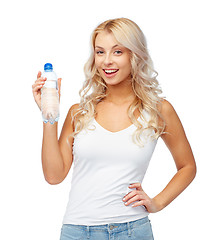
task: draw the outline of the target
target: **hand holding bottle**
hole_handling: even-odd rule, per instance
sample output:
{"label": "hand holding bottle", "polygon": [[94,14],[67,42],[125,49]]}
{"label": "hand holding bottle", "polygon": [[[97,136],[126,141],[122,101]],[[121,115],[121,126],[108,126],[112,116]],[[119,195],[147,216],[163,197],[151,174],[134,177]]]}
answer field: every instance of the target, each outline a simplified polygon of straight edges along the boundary
{"label": "hand holding bottle", "polygon": [[[59,115],[59,110],[58,112],[60,98],[61,82],[62,78],[55,79],[55,76],[52,82],[52,79],[48,79],[49,80],[48,82],[46,78],[44,72],[43,74],[39,71],[37,75],[37,79],[33,85],[32,86],[32,90],[35,101],[42,112],[42,114],[44,122],[48,122],[54,123],[54,121],[58,121]],[[46,76],[48,76],[52,74],[52,69],[49,69],[49,74],[48,72]],[[48,65],[46,64],[48,68],[49,67],[49,63]],[[54,109],[57,108],[57,110]]]}

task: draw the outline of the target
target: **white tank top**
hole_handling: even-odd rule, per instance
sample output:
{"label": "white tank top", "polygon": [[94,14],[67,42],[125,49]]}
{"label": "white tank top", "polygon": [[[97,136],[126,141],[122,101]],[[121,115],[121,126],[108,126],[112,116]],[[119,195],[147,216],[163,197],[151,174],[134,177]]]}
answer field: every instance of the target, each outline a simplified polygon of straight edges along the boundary
{"label": "white tank top", "polygon": [[[144,147],[140,147],[132,142],[132,135],[137,127],[133,124],[127,128],[117,132],[111,132],[105,129],[93,118],[88,128],[92,128],[96,127],[94,131],[85,129],[78,133],[75,137],[73,145],[73,172],[69,200],[63,222],[63,224],[88,225],[101,225],[111,223],[121,223],[136,220],[145,217],[149,214],[143,206],[133,207],[131,205],[125,206],[122,200],[125,195],[135,189],[129,189],[128,186],[132,183],[138,182],[142,183],[143,179],[156,145],[157,141],[148,139]],[[147,120],[149,120],[149,114],[143,109],[143,113]],[[144,127],[147,124],[139,117],[138,119]],[[150,134],[154,134],[154,130],[149,130]]]}

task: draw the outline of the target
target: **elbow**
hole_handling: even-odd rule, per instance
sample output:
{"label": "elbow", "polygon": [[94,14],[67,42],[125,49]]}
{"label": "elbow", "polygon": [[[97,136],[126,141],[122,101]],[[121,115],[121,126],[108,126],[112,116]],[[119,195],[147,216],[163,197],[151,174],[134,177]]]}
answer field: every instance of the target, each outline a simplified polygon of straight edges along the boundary
{"label": "elbow", "polygon": [[197,168],[195,160],[194,160],[192,164],[190,166],[191,171],[192,175],[193,180],[196,176],[197,172]]}
{"label": "elbow", "polygon": [[194,164],[192,172],[193,172],[193,180],[196,176],[197,172],[197,168],[196,164]]}
{"label": "elbow", "polygon": [[52,185],[56,185],[60,184],[63,180],[64,179],[59,179],[54,176],[46,176],[45,174],[45,179],[48,184]]}
{"label": "elbow", "polygon": [[190,163],[178,169],[177,170],[179,174],[184,174],[185,178],[185,182],[186,180],[188,185],[193,181],[196,176],[197,172],[197,168],[195,162],[194,163]]}
{"label": "elbow", "polygon": [[53,181],[49,180],[46,180],[47,183],[51,185],[57,185],[62,182]]}
{"label": "elbow", "polygon": [[196,176],[197,172],[197,168],[195,163],[193,164],[192,164],[188,166],[187,165],[187,170],[188,170],[191,182],[193,181]]}

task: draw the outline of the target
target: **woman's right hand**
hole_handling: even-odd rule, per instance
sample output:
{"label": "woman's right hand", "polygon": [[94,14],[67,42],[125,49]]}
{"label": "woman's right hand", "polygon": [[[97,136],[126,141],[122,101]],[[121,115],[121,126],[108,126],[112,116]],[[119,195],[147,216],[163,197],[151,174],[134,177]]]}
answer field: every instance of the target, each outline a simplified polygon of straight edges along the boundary
{"label": "woman's right hand", "polygon": [[[48,78],[45,78],[41,77],[41,72],[39,71],[37,75],[37,79],[33,85],[32,86],[32,90],[35,101],[37,104],[40,110],[41,110],[41,90],[47,79]],[[58,78],[58,90],[59,98],[60,100],[60,96],[61,82],[61,78]]]}

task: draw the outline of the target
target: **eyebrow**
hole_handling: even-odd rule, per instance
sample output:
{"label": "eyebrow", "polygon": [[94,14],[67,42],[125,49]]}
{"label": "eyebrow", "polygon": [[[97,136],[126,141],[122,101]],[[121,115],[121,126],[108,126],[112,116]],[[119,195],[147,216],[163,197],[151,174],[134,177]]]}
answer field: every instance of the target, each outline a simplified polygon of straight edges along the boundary
{"label": "eyebrow", "polygon": [[[104,48],[99,46],[95,46],[95,48],[99,48],[104,49]],[[120,45],[117,44],[113,46],[112,49]]]}

